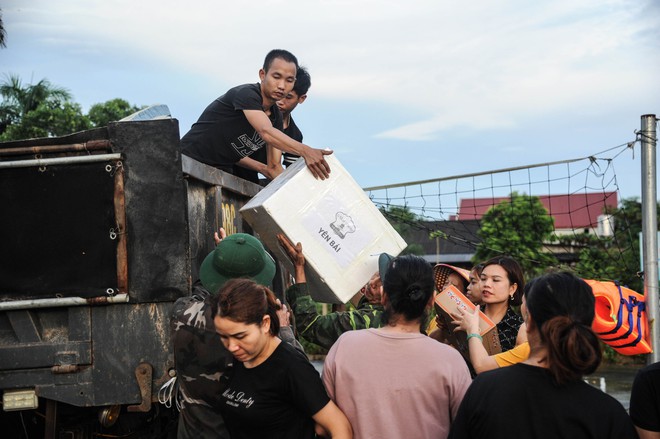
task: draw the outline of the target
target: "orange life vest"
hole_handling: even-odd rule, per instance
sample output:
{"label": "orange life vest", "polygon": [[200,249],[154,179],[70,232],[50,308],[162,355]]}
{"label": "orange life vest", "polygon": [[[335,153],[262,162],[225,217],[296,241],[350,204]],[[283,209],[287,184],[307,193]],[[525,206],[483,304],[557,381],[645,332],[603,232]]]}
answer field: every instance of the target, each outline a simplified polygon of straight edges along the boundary
{"label": "orange life vest", "polygon": [[584,279],[592,288],[595,299],[595,316],[592,328],[601,340],[621,354],[626,355],[646,354],[652,352],[644,296],[615,282],[591,280]]}

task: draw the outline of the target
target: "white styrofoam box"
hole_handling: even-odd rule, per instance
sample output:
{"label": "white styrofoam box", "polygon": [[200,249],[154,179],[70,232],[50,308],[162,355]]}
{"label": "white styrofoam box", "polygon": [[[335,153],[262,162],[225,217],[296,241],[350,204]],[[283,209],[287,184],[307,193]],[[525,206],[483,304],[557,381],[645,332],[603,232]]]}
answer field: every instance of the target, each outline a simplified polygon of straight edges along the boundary
{"label": "white styrofoam box", "polygon": [[255,231],[266,247],[294,274],[293,265],[277,241],[277,233],[283,233],[294,243],[301,242],[306,262],[306,277],[312,299],[327,303],[344,303],[354,296],[378,269],[378,256],[383,252],[396,256],[406,247],[406,243],[389,223],[350,175],[341,165],[334,153],[325,157],[331,169],[330,177],[325,180],[315,179],[302,159],[298,160],[242,207],[240,213]]}

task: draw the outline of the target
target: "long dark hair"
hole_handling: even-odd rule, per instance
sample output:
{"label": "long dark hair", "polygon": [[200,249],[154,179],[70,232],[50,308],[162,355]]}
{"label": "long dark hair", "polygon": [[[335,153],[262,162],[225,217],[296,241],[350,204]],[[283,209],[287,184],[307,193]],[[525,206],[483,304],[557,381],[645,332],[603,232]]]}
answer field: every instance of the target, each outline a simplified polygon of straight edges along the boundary
{"label": "long dark hair", "polygon": [[220,317],[228,318],[236,322],[260,325],[265,315],[270,315],[270,327],[269,331],[271,335],[277,336],[279,331],[279,319],[276,312],[281,308],[277,303],[274,293],[267,288],[249,279],[241,278],[227,281],[220,291],[215,305],[214,314]]}
{"label": "long dark hair", "polygon": [[540,334],[541,341],[547,348],[547,363],[555,381],[559,385],[579,380],[585,375],[593,373],[601,362],[602,354],[598,339],[591,327],[595,313],[595,300],[591,287],[581,279],[568,272],[557,272],[543,275],[531,281],[524,293],[527,309]]}
{"label": "long dark hair", "polygon": [[434,285],[432,266],[422,258],[414,255],[404,255],[393,259],[390,263],[383,280],[383,289],[388,299],[382,319],[384,324],[392,323],[393,314],[401,315],[408,321],[419,320],[424,322],[426,315],[426,308],[433,293]]}

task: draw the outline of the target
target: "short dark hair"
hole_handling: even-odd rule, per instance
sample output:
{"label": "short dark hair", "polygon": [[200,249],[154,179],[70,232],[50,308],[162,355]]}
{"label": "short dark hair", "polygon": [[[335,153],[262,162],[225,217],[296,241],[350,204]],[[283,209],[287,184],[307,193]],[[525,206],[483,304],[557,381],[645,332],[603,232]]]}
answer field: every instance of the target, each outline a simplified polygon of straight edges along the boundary
{"label": "short dark hair", "polygon": [[294,63],[298,70],[298,60],[293,54],[286,50],[278,49],[272,50],[266,55],[263,66],[263,70],[267,72],[271,66],[273,61],[278,58],[282,59],[287,62]]}
{"label": "short dark hair", "polygon": [[559,385],[580,380],[583,376],[593,373],[601,362],[602,356],[599,340],[591,327],[595,314],[595,298],[591,287],[583,280],[568,272],[556,272],[543,275],[530,281],[524,291],[527,310],[540,335],[541,341],[547,348],[547,359],[548,367],[555,381]]}
{"label": "short dark hair", "polygon": [[392,318],[394,314],[401,315],[408,321],[420,320],[422,322],[426,320],[426,308],[434,289],[433,269],[429,263],[421,257],[413,255],[404,255],[393,259],[389,264],[383,280],[383,289],[388,299],[382,319],[383,323],[388,324],[393,323]]}
{"label": "short dark hair", "polygon": [[311,85],[311,78],[309,73],[305,67],[299,66],[297,70],[296,80],[294,85],[293,90],[299,97],[305,95],[308,91]]}

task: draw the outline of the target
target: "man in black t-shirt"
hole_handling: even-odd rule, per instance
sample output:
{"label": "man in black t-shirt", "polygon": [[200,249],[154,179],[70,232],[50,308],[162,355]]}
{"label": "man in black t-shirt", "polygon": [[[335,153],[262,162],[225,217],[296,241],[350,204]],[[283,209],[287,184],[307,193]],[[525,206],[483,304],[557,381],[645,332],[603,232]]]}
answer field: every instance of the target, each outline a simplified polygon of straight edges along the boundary
{"label": "man in black t-shirt", "polygon": [[[291,116],[292,111],[300,104],[306,100],[307,93],[311,85],[311,78],[305,67],[300,66],[297,71],[296,81],[292,91],[287,94],[286,97],[276,103],[282,115],[283,125],[283,132],[290,137],[295,140],[302,143],[303,139],[303,134],[293,120]],[[277,148],[268,147],[260,149],[249,157],[268,166],[269,173],[272,177],[267,178],[265,183],[267,183],[275,177],[283,172],[282,165],[289,166],[295,162],[300,156],[293,153],[283,152]],[[257,172],[237,165],[234,165],[234,174],[250,181],[255,181]]]}
{"label": "man in black t-shirt", "polygon": [[303,157],[313,175],[318,178],[324,179],[328,177],[330,170],[324,156],[333,151],[312,148],[284,134],[281,114],[276,105],[277,101],[285,98],[294,86],[298,65],[296,57],[288,51],[277,49],[269,52],[259,73],[260,83],[241,85],[233,88],[210,104],[189,131],[181,140],[182,153],[199,161],[231,173],[234,164],[259,172],[270,178],[274,177],[266,165],[249,157],[267,145],[286,152],[291,152]]}

